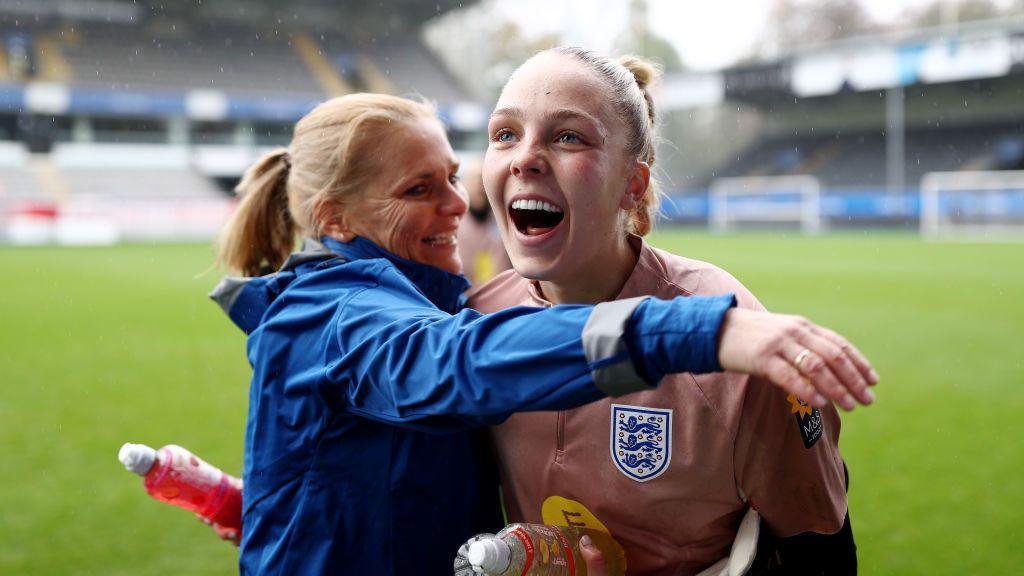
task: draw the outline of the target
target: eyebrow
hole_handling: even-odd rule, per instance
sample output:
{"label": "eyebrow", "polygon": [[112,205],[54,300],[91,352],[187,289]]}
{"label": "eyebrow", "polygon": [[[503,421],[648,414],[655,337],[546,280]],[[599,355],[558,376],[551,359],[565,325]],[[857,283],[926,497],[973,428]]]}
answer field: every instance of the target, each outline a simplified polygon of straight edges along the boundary
{"label": "eyebrow", "polygon": [[[428,180],[435,176],[435,172],[431,171],[427,171],[417,175],[401,179],[396,187],[400,188],[417,181]],[[453,162],[449,165],[449,169],[456,174],[461,167],[461,162]]]}
{"label": "eyebrow", "polygon": [[[603,125],[597,118],[583,112],[575,110],[562,108],[554,111],[545,115],[546,119],[557,120],[576,119],[586,121],[594,126],[604,139],[607,135]],[[500,116],[508,117],[520,121],[524,118],[524,114],[521,108],[512,106],[495,109],[491,114],[489,119],[493,119]]]}

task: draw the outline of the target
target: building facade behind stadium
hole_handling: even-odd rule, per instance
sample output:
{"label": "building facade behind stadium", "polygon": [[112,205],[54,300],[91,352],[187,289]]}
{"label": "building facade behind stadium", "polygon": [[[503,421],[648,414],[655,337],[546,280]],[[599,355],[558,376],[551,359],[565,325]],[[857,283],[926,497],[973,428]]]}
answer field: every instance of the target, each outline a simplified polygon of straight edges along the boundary
{"label": "building facade behind stadium", "polygon": [[[291,125],[315,104],[331,96],[362,91],[424,96],[436,102],[457,150],[479,155],[489,104],[473,97],[425,43],[423,29],[431,19],[464,6],[466,2],[389,2],[305,0],[290,3],[227,1],[212,3],[91,0],[81,2],[0,0],[0,240],[8,242],[86,244],[120,241],[210,239],[233,206],[230,191],[247,165],[267,150],[289,143]],[[810,231],[846,225],[918,226],[923,222],[922,181],[949,189],[948,179],[927,176],[935,172],[1006,173],[998,186],[969,184],[989,192],[966,203],[939,198],[942,215],[958,214],[981,202],[981,216],[1014,225],[1024,212],[1024,180],[1012,176],[1024,168],[1024,21],[1013,20],[829,44],[769,61],[711,73],[673,73],[666,77],[657,96],[666,117],[661,173],[671,200],[664,205],[668,220],[727,228],[740,223],[801,225]]]}

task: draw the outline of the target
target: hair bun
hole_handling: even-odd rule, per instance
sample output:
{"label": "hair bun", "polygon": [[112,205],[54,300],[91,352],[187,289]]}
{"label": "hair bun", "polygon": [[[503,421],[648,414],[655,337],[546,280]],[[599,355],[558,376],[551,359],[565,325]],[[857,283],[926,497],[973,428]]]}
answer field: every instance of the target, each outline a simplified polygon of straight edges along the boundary
{"label": "hair bun", "polygon": [[623,66],[632,74],[640,89],[646,91],[648,87],[660,78],[661,74],[660,68],[650,61],[638,56],[630,55],[624,55],[619,58],[618,62]]}

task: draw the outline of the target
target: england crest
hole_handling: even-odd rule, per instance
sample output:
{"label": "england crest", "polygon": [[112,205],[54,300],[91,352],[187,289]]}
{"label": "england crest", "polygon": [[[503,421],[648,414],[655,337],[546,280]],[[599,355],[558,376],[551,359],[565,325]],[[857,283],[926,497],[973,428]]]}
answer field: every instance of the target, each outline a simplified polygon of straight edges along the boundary
{"label": "england crest", "polygon": [[665,472],[671,460],[671,426],[672,410],[612,404],[611,409],[611,434],[610,445],[612,460],[620,471],[628,477],[639,482],[643,482],[653,479]]}

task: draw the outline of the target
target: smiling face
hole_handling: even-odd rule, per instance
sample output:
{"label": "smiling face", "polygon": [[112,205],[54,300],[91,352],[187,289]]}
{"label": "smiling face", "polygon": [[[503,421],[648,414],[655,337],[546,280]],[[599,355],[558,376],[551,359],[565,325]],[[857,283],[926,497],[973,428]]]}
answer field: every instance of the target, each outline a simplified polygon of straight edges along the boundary
{"label": "smiling face", "polygon": [[646,189],[649,172],[647,166],[628,153],[626,124],[616,113],[609,90],[599,77],[569,56],[547,53],[534,57],[517,70],[504,89],[488,124],[489,144],[484,163],[484,184],[515,270],[526,278],[554,282],[585,282],[608,269],[606,259],[621,253],[626,246],[628,213]]}
{"label": "smiling face", "polygon": [[379,143],[379,169],[365,192],[346,204],[337,225],[324,227],[328,234],[344,241],[360,235],[400,257],[460,274],[462,267],[457,248],[456,231],[467,208],[466,195],[457,177],[459,164],[440,123],[426,118],[389,128],[387,137]]}

